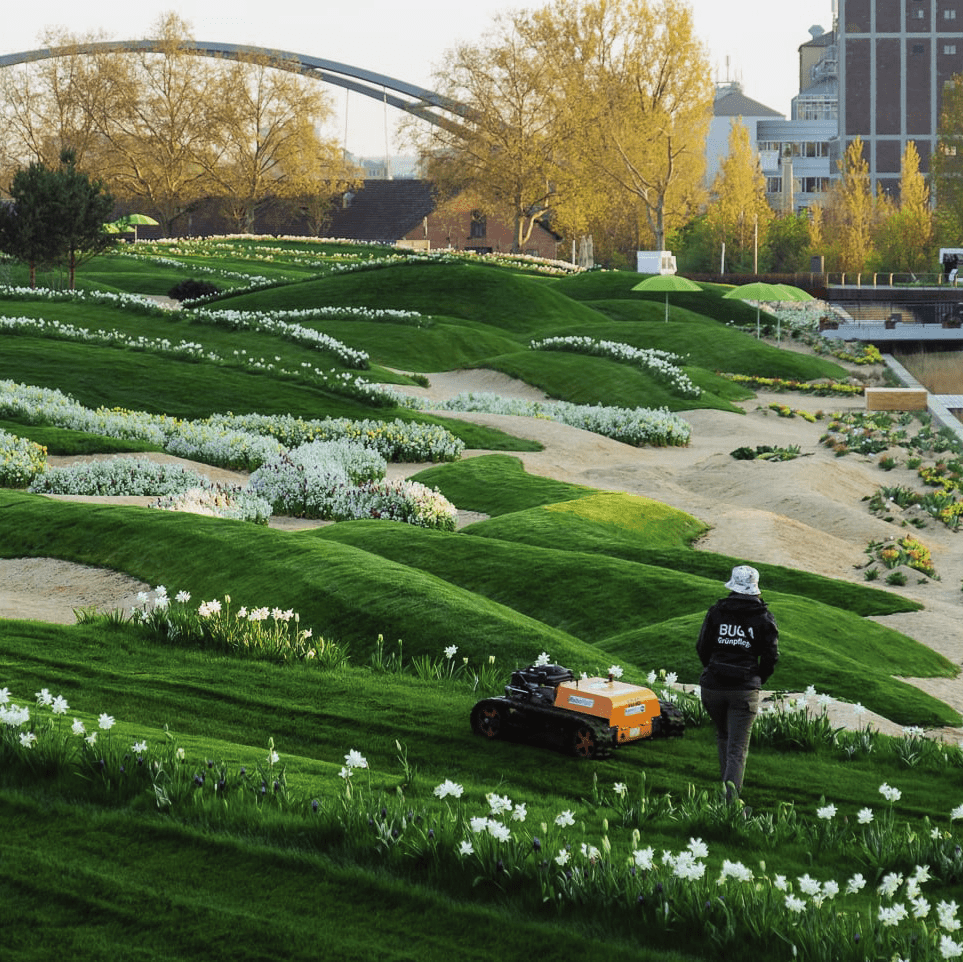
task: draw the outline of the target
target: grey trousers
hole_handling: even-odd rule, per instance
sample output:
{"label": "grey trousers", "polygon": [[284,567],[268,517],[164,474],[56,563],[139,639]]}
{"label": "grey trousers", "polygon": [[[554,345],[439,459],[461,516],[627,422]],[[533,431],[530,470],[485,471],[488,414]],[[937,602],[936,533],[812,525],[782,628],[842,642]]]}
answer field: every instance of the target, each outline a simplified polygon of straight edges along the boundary
{"label": "grey trousers", "polygon": [[730,690],[710,689],[703,687],[701,691],[702,703],[714,724],[716,729],[718,755],[721,777],[729,799],[741,792],[749,745],[751,728],[759,709],[760,693],[758,689],[746,690]]}

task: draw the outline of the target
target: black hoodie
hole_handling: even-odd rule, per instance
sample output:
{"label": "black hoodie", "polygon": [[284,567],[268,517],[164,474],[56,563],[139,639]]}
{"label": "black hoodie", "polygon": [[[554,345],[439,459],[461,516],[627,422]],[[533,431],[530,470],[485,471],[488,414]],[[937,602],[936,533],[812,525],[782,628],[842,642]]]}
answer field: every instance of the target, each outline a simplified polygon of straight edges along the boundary
{"label": "black hoodie", "polygon": [[761,597],[733,592],[713,605],[706,614],[696,646],[697,652],[704,667],[700,682],[703,687],[714,689],[758,689],[772,674],[779,656],[778,647],[778,629],[774,618]]}

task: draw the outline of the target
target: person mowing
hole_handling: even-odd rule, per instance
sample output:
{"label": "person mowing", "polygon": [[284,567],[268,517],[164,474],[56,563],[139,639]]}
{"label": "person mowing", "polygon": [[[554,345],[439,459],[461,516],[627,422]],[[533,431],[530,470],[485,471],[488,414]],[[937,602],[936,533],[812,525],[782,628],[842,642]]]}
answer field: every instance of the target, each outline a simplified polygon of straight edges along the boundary
{"label": "person mowing", "polygon": [[715,725],[720,770],[727,798],[730,802],[741,793],[752,725],[759,710],[760,688],[772,674],[779,657],[777,623],[760,595],[758,570],[747,565],[733,567],[730,579],[724,586],[731,592],[708,609],[695,646],[703,667],[700,680],[702,704]]}

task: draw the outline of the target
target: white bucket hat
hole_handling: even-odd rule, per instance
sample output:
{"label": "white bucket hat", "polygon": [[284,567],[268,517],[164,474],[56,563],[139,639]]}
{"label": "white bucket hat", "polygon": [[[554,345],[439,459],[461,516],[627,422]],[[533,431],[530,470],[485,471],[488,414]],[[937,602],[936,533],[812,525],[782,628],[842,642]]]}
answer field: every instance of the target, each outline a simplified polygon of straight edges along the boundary
{"label": "white bucket hat", "polygon": [[724,586],[731,591],[748,595],[759,595],[759,572],[754,568],[747,565],[741,565],[733,568],[730,580]]}

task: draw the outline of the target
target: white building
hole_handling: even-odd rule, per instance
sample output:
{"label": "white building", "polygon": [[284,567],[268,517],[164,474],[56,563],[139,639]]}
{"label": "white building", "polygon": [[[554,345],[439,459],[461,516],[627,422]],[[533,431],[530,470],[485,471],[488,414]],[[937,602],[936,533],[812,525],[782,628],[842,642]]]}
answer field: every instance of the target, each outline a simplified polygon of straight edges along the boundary
{"label": "white building", "polygon": [[826,190],[834,173],[833,160],[838,133],[838,77],[835,35],[813,26],[810,30],[812,39],[800,46],[800,93],[792,100],[792,119],[746,96],[737,82],[717,84],[713,118],[707,142],[707,186],[711,185],[728,150],[729,133],[733,123],[740,121],[748,128],[750,141],[755,146],[767,185],[767,200],[776,211],[798,211],[808,207]]}

